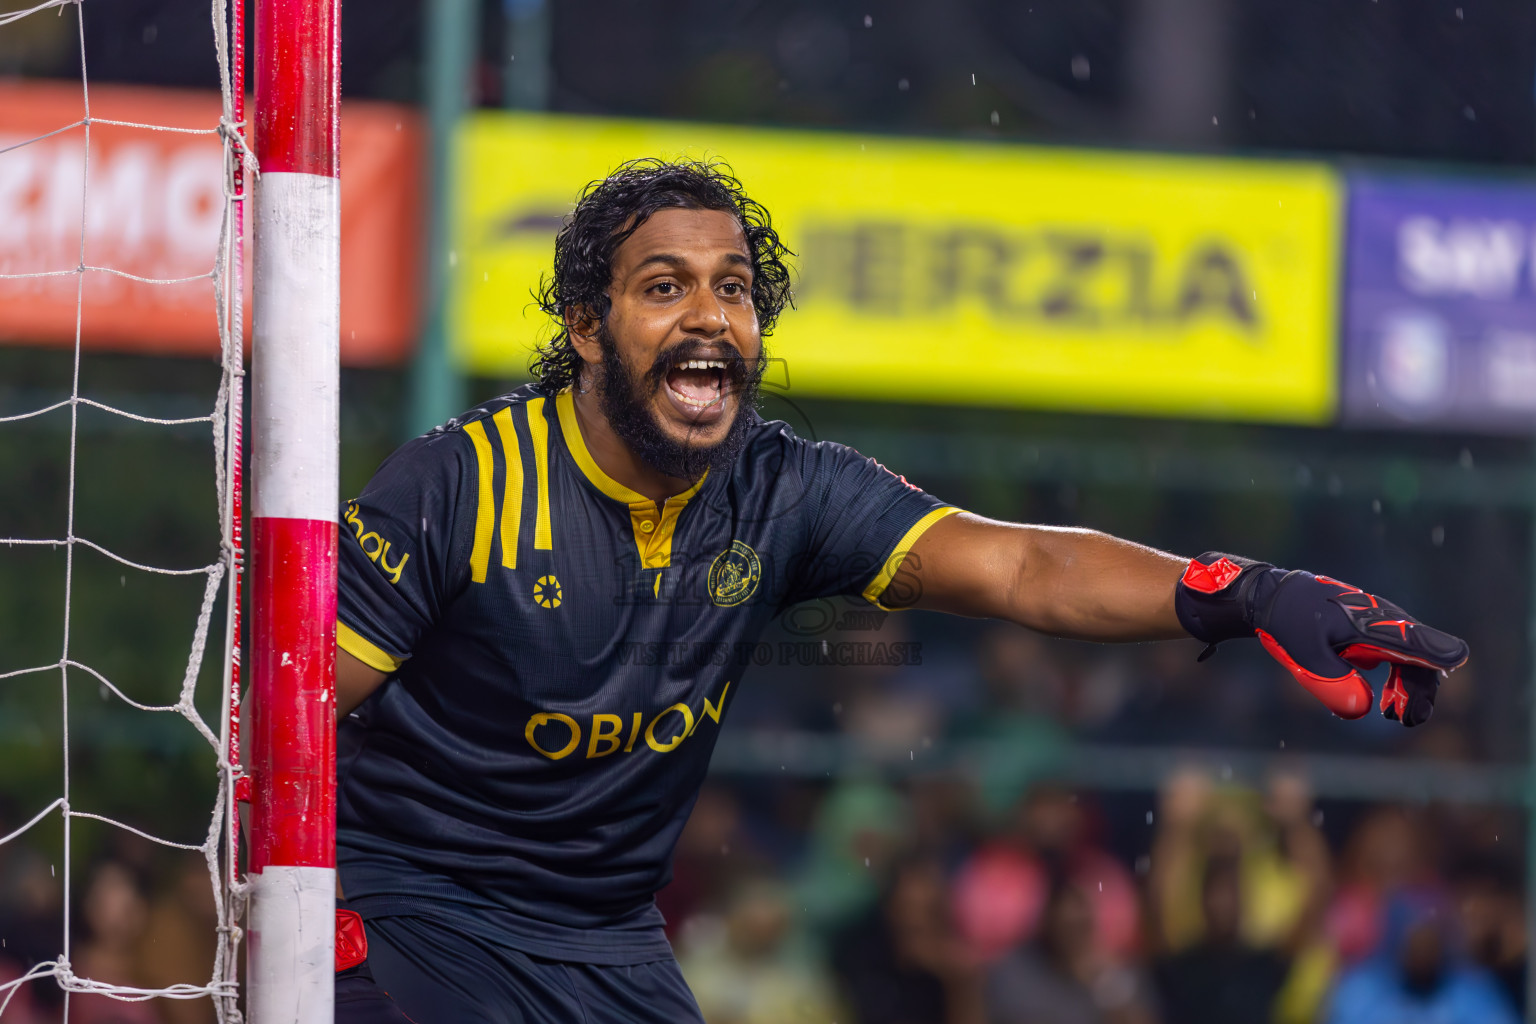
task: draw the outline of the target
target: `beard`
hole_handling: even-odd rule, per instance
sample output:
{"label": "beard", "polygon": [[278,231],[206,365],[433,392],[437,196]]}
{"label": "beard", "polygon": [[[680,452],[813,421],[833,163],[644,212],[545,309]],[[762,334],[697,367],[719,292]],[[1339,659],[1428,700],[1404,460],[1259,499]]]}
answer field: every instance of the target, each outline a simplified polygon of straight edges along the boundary
{"label": "beard", "polygon": [[693,481],[709,469],[731,464],[743,449],[756,418],[755,409],[766,362],[761,356],[753,363],[743,359],[729,360],[721,382],[720,395],[734,395],[738,404],[724,438],[710,446],[692,441],[691,436],[679,441],[668,434],[658,422],[650,402],[666,384],[667,374],[682,362],[701,357],[706,349],[705,343],[689,339],[661,353],[651,367],[638,376],[632,372],[619,353],[615,339],[604,322],[596,333],[603,353],[602,370],[595,385],[602,410],[618,437],[644,462],[663,475]]}

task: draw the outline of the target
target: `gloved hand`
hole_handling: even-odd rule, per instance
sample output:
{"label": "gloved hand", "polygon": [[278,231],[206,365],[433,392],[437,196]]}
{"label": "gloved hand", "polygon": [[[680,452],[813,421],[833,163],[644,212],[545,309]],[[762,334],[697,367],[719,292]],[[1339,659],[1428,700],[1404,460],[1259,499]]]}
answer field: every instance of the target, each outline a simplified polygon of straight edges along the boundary
{"label": "gloved hand", "polygon": [[1469,652],[1465,641],[1421,623],[1392,603],[1329,577],[1279,569],[1270,564],[1210,551],[1193,560],[1176,587],[1175,607],[1181,623],[1192,636],[1210,645],[1200,657],[1204,661],[1223,640],[1256,636],[1267,651],[1334,714],[1351,719],[1363,716],[1372,705],[1372,690],[1359,671],[1385,662],[1392,666],[1379,703],[1384,716],[1412,727],[1429,719],[1441,676],[1465,663]]}

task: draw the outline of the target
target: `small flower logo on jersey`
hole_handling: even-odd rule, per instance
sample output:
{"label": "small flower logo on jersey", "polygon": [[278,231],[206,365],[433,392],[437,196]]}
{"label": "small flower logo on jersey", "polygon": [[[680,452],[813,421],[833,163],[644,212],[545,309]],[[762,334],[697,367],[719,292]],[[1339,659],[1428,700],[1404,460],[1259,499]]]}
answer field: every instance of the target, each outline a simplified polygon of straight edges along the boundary
{"label": "small flower logo on jersey", "polygon": [[534,599],[540,606],[551,609],[559,607],[562,601],[562,590],[558,579],[553,575],[547,575],[539,578],[535,584],[533,592]]}
{"label": "small flower logo on jersey", "polygon": [[721,607],[730,607],[743,603],[755,593],[761,578],[761,565],[757,554],[750,546],[739,540],[733,540],[730,548],[719,555],[711,565],[707,579],[707,583],[712,602]]}

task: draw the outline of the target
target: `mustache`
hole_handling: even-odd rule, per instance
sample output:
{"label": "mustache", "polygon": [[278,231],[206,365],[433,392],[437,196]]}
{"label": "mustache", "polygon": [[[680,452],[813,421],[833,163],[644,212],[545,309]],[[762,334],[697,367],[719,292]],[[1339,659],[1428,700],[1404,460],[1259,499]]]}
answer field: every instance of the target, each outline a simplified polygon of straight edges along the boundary
{"label": "mustache", "polygon": [[725,362],[722,372],[721,395],[753,389],[761,382],[766,370],[766,353],[762,353],[755,359],[748,359],[732,348],[723,352],[706,342],[691,339],[683,341],[659,354],[644,376],[645,383],[653,390],[658,389],[670,372],[691,360],[704,359]]}
{"label": "mustache", "polygon": [[[710,467],[729,465],[744,448],[755,421],[756,391],[767,365],[766,353],[755,361],[742,358],[733,348],[722,354],[697,339],[689,339],[660,354],[651,368],[643,374],[632,372],[619,355],[616,341],[604,326],[599,336],[603,351],[602,371],[595,383],[604,412],[623,441],[650,466],[670,476],[692,479]],[[694,358],[719,359],[726,363],[722,392],[735,392],[740,405],[725,439],[706,448],[675,440],[663,433],[650,407],[650,400],[664,382],[665,375],[681,363]]]}

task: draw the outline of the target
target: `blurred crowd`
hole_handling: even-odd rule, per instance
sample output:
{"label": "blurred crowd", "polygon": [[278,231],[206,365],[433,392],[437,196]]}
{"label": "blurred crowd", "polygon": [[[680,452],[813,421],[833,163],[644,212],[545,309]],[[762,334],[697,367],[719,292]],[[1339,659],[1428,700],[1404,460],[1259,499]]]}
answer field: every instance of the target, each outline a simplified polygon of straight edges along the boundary
{"label": "blurred crowd", "polygon": [[[111,985],[154,990],[181,984],[204,985],[212,975],[218,921],[209,871],[200,853],[169,853],[124,833],[84,866],[77,864],[67,910],[60,863],[33,847],[20,844],[0,845],[0,1015],[9,1024],[57,1024],[63,1011],[63,990],[49,978],[6,990],[2,986],[23,976],[32,966],[56,961],[65,945],[64,926],[69,925],[70,968],[75,976]],[[212,1024],[216,1017],[209,999],[126,1001],[96,994],[72,994],[69,998],[67,1024]]]}
{"label": "blurred crowd", "polygon": [[1037,783],[999,815],[986,815],[966,785],[955,778],[914,778],[897,787],[870,778],[835,782],[814,804],[809,829],[795,827],[796,800],[765,804],[751,786],[710,785],[700,800],[677,855],[675,881],[660,897],[681,963],[710,1024],[762,1024],[803,1021],[867,1024],[1428,1024],[1510,1024],[1523,1017],[1525,930],[1517,836],[1500,843],[1501,814],[1453,808],[1356,807],[1334,842],[1304,780],[1279,774],[1261,788],[1219,784],[1201,772],[1183,771],[1169,778],[1144,818],[1144,853],[1130,858],[1117,847],[1132,830],[1112,821],[1110,803],[1053,783]]}
{"label": "blurred crowd", "polygon": [[[808,664],[766,665],[742,690],[676,854],[673,882],[658,895],[681,966],[710,1024],[1496,1024],[1521,1020],[1525,1011],[1524,816],[1512,807],[1415,803],[1374,803],[1336,798],[1309,752],[1349,749],[1385,757],[1468,759],[1478,731],[1469,716],[1475,677],[1458,672],[1428,728],[1409,733],[1388,723],[1333,721],[1275,666],[1224,649],[1217,661],[1197,666],[1189,643],[1117,649],[1052,642],[1012,627],[943,623],[949,643],[913,614],[870,627],[881,642],[922,645],[923,659],[857,667]],[[59,861],[26,839],[0,846],[0,985],[59,955],[67,917],[72,970],[80,977],[143,989],[207,981],[217,924],[207,868],[199,854],[170,851],[115,830],[104,830],[77,846],[67,911]],[[1073,779],[1069,751],[1157,749],[1272,751],[1270,776],[1242,779],[1194,759],[1162,776],[1092,789]],[[68,1020],[77,1024],[212,1024],[209,1000],[123,1002],[96,995],[72,995]],[[818,736],[861,754],[813,771],[803,762],[751,766],[740,752],[772,733]],[[60,1020],[60,989],[48,980],[18,987],[0,1013],[19,1024]],[[0,810],[0,834],[23,817]]]}
{"label": "blurred crowd", "polygon": [[[1308,777],[1307,752],[1333,751],[1433,759],[1476,760],[1475,677],[1461,672],[1444,688],[1433,724],[1413,733],[1379,720],[1333,720],[1276,666],[1236,649],[1200,666],[1189,643],[1113,648],[1058,643],[1012,627],[942,624],[957,642],[947,645],[914,617],[894,617],[880,628],[881,641],[924,641],[923,665],[780,672],[750,682],[733,714],[733,727],[834,730],[859,751],[900,754],[881,773],[855,759],[823,779],[802,771],[799,782],[748,771],[719,774],[701,797],[679,847],[673,884],[659,896],[680,960],[710,1024],[828,1021],[850,1024],[1502,1024],[1523,1018],[1525,1008],[1524,817],[1512,808],[1414,803],[1407,783],[1402,804],[1316,798],[1329,779]],[[1064,753],[1085,742],[1101,749],[1266,750],[1280,757],[1269,777],[1238,783],[1228,771],[1189,767],[1095,792],[1073,785]],[[940,744],[981,754],[917,759]]]}

